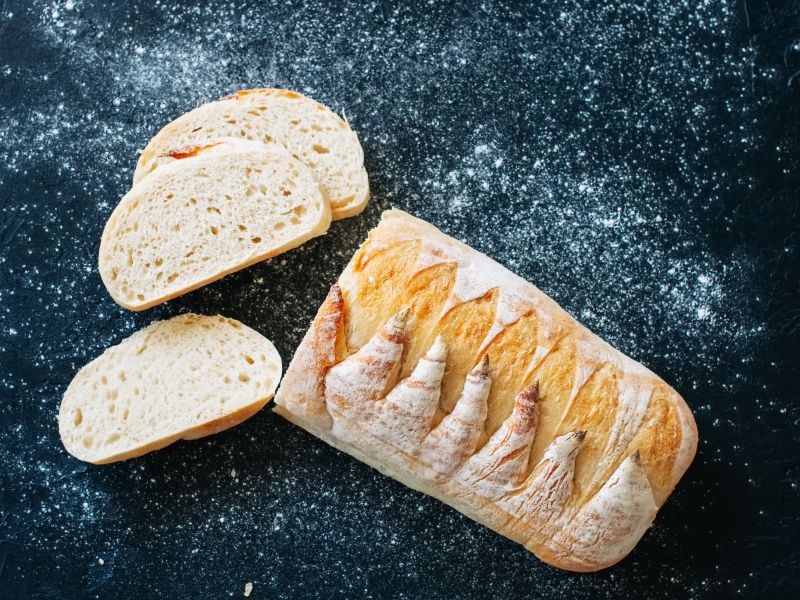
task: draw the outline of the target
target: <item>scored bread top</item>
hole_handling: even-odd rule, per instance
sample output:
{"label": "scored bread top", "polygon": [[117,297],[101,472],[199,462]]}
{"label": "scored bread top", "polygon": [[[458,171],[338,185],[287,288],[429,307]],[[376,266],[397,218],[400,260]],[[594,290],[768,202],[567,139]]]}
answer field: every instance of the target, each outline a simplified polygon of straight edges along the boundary
{"label": "scored bread top", "polygon": [[259,410],[272,397],[281,375],[281,359],[272,343],[260,334],[237,321],[219,316],[202,316],[190,313],[154,323],[107,350],[80,370],[67,388],[62,401],[58,418],[60,435],[66,449],[80,460],[96,463],[105,463],[135,457],[167,445],[179,439],[192,439],[218,432],[241,422]]}
{"label": "scored bread top", "polygon": [[173,161],[171,154],[175,149],[194,146],[215,138],[234,137],[266,143],[274,143],[285,147],[315,173],[324,196],[331,204],[334,220],[356,215],[362,211],[369,198],[368,178],[363,165],[363,151],[356,135],[347,123],[327,107],[299,93],[281,89],[253,89],[240,92],[201,106],[185,114],[168,124],[149,142],[137,162],[134,183],[139,182],[158,168]]}
{"label": "scored bread top", "polygon": [[330,222],[330,207],[323,198],[312,172],[280,146],[224,139],[208,141],[204,146],[185,147],[175,154],[179,157],[137,184],[125,195],[110,217],[102,236],[99,255],[100,272],[104,283],[117,302],[131,310],[142,310],[202,286],[225,275],[295,247],[327,230]]}
{"label": "scored bread top", "polygon": [[[608,345],[577,322],[544,293],[484,255],[401,211],[388,211],[346,267],[297,352],[278,393],[278,411],[319,436],[414,487],[435,496],[523,545],[554,566],[581,571],[598,570],[619,561],[632,549],[691,462],[698,437],[692,414],[678,394],[652,372]],[[322,380],[321,393],[313,397],[314,378]],[[317,327],[323,314],[328,326]],[[337,306],[340,324],[333,326]]]}

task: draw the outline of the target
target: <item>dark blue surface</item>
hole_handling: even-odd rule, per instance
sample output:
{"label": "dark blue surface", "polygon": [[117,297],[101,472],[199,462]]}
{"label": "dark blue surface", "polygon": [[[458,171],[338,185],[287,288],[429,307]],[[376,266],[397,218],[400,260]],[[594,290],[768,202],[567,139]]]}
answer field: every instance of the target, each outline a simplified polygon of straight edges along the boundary
{"label": "dark blue surface", "polygon": [[[346,597],[659,598],[798,597],[800,438],[797,365],[800,312],[798,285],[800,22],[796,3],[701,3],[685,0],[659,6],[570,2],[528,4],[434,3],[398,8],[382,3],[185,3],[4,2],[0,20],[0,598],[243,597],[245,583],[253,582],[252,598]],[[588,327],[668,380],[696,413],[701,439],[697,460],[636,550],[617,567],[592,576],[551,569],[513,543],[335,451],[266,410],[243,425],[210,439],[182,443],[134,461],[101,467],[77,463],[60,446],[55,416],[65,387],[79,367],[151,320],[190,310],[234,316],[273,339],[287,364],[319,302],[382,210],[394,206],[408,210],[492,256],[541,287]],[[374,198],[363,216],[334,224],[326,237],[140,315],[126,312],[111,301],[97,275],[96,254],[103,223],[129,186],[137,151],[162,125],[193,106],[242,88],[284,85],[304,92],[346,114],[363,142]]]}

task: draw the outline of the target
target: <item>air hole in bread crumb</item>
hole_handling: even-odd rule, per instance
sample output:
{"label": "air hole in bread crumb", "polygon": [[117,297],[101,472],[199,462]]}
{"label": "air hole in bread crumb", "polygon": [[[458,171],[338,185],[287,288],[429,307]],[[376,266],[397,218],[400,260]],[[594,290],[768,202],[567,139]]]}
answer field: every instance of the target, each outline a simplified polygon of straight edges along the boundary
{"label": "air hole in bread crumb", "polygon": [[140,389],[138,387],[134,387],[133,392],[134,395],[139,395],[140,393]]}
{"label": "air hole in bread crumb", "polygon": [[238,227],[240,231],[246,231],[247,229],[245,225],[239,224]]}
{"label": "air hole in bread crumb", "polygon": [[209,206],[207,209],[207,212],[214,212],[218,214],[221,214],[221,212],[218,208]]}
{"label": "air hole in bread crumb", "polygon": [[212,234],[217,235],[218,235],[219,232],[217,227],[213,226],[211,226],[210,229]]}
{"label": "air hole in bread crumb", "polygon": [[250,378],[247,374],[242,373],[238,375],[238,380],[242,382],[247,382],[251,379]]}
{"label": "air hole in bread crumb", "polygon": [[105,385],[109,384],[108,383],[107,377],[104,375],[102,375],[100,379],[102,384]]}
{"label": "air hole in bread crumb", "polygon": [[84,447],[88,449],[92,447],[92,442],[91,438],[85,438],[82,440],[83,442]]}
{"label": "air hole in bread crumb", "polygon": [[190,197],[189,201],[191,205],[196,205],[197,201],[198,200],[194,197]]}
{"label": "air hole in bread crumb", "polygon": [[286,226],[287,225],[283,222],[276,222],[273,226],[274,231],[279,231],[283,230]]}
{"label": "air hole in bread crumb", "polygon": [[326,154],[330,152],[326,147],[317,144],[313,144],[312,148],[316,153],[321,154]]}
{"label": "air hole in bread crumb", "polygon": [[108,412],[111,414],[114,414],[116,410],[116,406],[113,404],[109,404],[108,408]]}
{"label": "air hole in bread crumb", "polygon": [[111,275],[111,279],[112,281],[116,281],[118,277],[118,272],[116,268],[112,268]]}
{"label": "air hole in bread crumb", "polygon": [[167,200],[170,200],[174,198],[174,195],[172,194],[168,194],[166,197]]}
{"label": "air hole in bread crumb", "polygon": [[129,417],[129,409],[125,409],[125,410],[123,413],[123,420],[127,420]]}
{"label": "air hole in bread crumb", "polygon": [[163,277],[163,271],[159,271],[156,276],[156,280],[161,280]]}
{"label": "air hole in bread crumb", "polygon": [[295,225],[299,224],[300,222],[300,221],[299,217],[295,215],[296,216],[291,217],[290,222]]}
{"label": "air hole in bread crumb", "polygon": [[247,363],[251,365],[254,364],[254,359],[248,355],[244,355],[244,359],[245,359]]}
{"label": "air hole in bread crumb", "polygon": [[178,273],[173,273],[167,278],[167,282],[170,283],[171,283],[176,280],[179,275]]}
{"label": "air hole in bread crumb", "polygon": [[137,294],[137,299],[140,301],[144,301],[145,298],[143,294]]}
{"label": "air hole in bread crumb", "polygon": [[230,384],[231,382],[231,380],[229,376],[225,376],[223,379],[224,383],[226,384]]}
{"label": "air hole in bread crumb", "polygon": [[260,193],[265,196],[267,195],[267,189],[265,185],[262,184],[258,186],[258,188]]}
{"label": "air hole in bread crumb", "polygon": [[307,208],[303,205],[297,205],[293,210],[293,211],[296,215],[300,216],[304,215],[307,211]]}
{"label": "air hole in bread crumb", "polygon": [[234,119],[230,119],[226,121],[230,124],[235,124],[238,122]]}
{"label": "air hole in bread crumb", "polygon": [[258,236],[256,236],[251,239],[252,243],[257,244],[261,242],[262,240],[262,238]]}
{"label": "air hole in bread crumb", "polygon": [[292,193],[290,190],[282,189],[282,194],[287,197],[292,195]]}
{"label": "air hole in bread crumb", "polygon": [[106,440],[106,444],[108,445],[112,444],[120,439],[121,436],[117,433],[112,433]]}
{"label": "air hole in bread crumb", "polygon": [[74,413],[73,422],[75,426],[80,426],[83,421],[83,416],[82,412],[80,408],[77,408]]}
{"label": "air hole in bread crumb", "polygon": [[318,132],[323,130],[322,129],[319,125],[315,124],[312,124],[311,126],[312,130],[313,130]]}

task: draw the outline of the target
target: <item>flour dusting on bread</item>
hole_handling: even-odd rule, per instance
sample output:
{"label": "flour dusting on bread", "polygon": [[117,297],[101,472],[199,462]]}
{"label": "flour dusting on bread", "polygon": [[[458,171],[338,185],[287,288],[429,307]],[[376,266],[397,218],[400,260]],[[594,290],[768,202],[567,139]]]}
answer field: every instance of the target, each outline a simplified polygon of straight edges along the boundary
{"label": "flour dusting on bread", "polygon": [[[340,309],[330,313],[327,300],[289,368],[275,410],[330,443],[419,490],[431,494],[525,546],[553,565],[579,571],[595,571],[617,562],[633,548],[692,459],[698,438],[689,412],[679,395],[650,371],[614,349],[581,326],[538,289],[477,252],[400,211],[389,211],[348,265],[337,284],[344,299]],[[334,366],[316,344],[315,328],[331,315],[340,320],[342,339]],[[295,383],[306,374],[314,379],[327,370],[322,389],[316,387],[315,406],[331,415],[329,421],[304,417],[309,387]]]}

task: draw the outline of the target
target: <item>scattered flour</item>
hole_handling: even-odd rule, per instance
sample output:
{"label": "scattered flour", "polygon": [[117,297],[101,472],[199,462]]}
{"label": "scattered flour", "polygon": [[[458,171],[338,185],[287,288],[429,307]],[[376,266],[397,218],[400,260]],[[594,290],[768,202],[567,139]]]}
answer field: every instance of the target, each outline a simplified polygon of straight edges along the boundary
{"label": "scattered flour", "polygon": [[[511,595],[514,581],[543,597],[629,596],[642,581],[666,597],[699,597],[712,590],[747,589],[746,577],[734,572],[707,574],[685,562],[677,523],[659,521],[632,558],[616,569],[588,580],[562,577],[492,533],[324,448],[268,413],[215,439],[181,445],[133,463],[100,469],[77,463],[61,452],[54,420],[61,393],[76,370],[104,349],[154,319],[191,309],[239,318],[273,338],[287,362],[324,293],[384,208],[395,206],[416,214],[492,256],[551,295],[585,325],[677,385],[706,427],[734,427],[730,415],[721,420],[710,415],[740,383],[732,363],[752,361],[765,327],[761,298],[750,292],[759,267],[745,251],[708,233],[736,226],[720,199],[753,186],[734,166],[760,148],[747,72],[754,51],[732,43],[739,23],[735,3],[558,3],[507,9],[477,2],[452,10],[432,3],[423,10],[368,4],[174,3],[161,0],[116,8],[71,0],[20,4],[3,16],[3,29],[28,28],[32,59],[0,54],[0,93],[7,102],[0,127],[0,271],[0,391],[0,459],[7,467],[0,520],[6,538],[46,552],[83,573],[83,557],[98,556],[107,576],[87,570],[89,583],[101,585],[135,558],[153,574],[161,572],[160,558],[176,566],[176,580],[211,582],[239,547],[256,561],[269,594],[286,598],[289,589],[349,596],[412,588],[424,579],[433,596],[489,586],[499,596]],[[145,314],[127,313],[108,299],[96,272],[96,250],[103,224],[130,183],[137,152],[160,127],[191,107],[234,91],[255,86],[287,86],[307,93],[346,115],[363,141],[374,197],[364,216],[334,224],[328,236]],[[447,577],[431,567],[437,558],[460,562]],[[295,546],[309,549],[304,563],[285,564]],[[231,567],[241,581],[257,572],[249,565]],[[175,539],[187,552],[175,556]],[[382,555],[394,570],[381,570]],[[713,511],[716,500],[697,510]]]}

